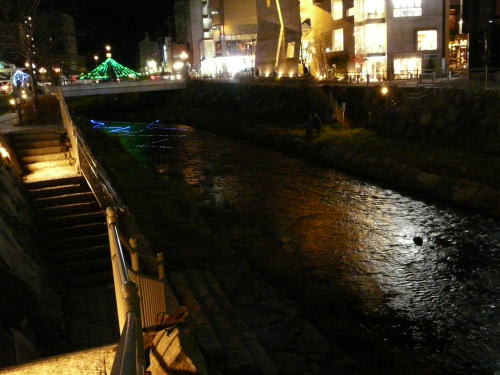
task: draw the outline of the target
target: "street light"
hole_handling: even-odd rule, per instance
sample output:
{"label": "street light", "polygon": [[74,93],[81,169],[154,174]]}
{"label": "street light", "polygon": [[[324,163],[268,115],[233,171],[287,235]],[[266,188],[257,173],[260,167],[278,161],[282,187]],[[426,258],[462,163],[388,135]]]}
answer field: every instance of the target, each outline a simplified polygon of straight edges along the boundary
{"label": "street light", "polygon": [[179,57],[182,59],[180,60],[184,60],[184,61],[188,59],[189,56],[186,51],[182,51]]}
{"label": "street light", "polygon": [[111,51],[111,46],[110,45],[106,45],[105,47],[106,51],[109,51],[107,52]]}
{"label": "street light", "polygon": [[94,55],[94,58],[96,66],[97,67],[99,56],[98,55]]}

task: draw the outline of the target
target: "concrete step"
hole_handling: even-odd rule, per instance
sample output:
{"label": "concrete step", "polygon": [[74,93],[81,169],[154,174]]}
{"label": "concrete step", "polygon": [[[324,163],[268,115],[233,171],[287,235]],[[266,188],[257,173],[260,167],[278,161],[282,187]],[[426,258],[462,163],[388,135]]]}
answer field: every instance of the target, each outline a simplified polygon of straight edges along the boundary
{"label": "concrete step", "polygon": [[[86,275],[82,275],[73,278],[69,281],[69,285],[74,289],[85,288],[113,283],[113,278],[112,271],[111,268],[109,272],[94,273]],[[91,303],[91,301],[88,302]]]}
{"label": "concrete step", "polygon": [[56,240],[68,239],[74,237],[80,237],[96,235],[106,233],[107,228],[106,223],[103,221],[98,223],[89,223],[70,226],[56,228],[46,231],[47,236],[52,239]]}
{"label": "concrete step", "polygon": [[48,169],[37,171],[23,176],[23,180],[25,183],[29,183],[43,181],[73,177],[77,177],[78,173],[75,167],[71,166],[67,166],[63,167],[56,167]]}
{"label": "concrete step", "polygon": [[38,155],[45,155],[50,154],[59,153],[64,151],[61,145],[55,145],[57,146],[45,147],[36,148],[22,149],[16,149],[16,154],[21,157],[27,156]]}
{"label": "concrete step", "polygon": [[98,211],[99,209],[97,202],[93,201],[91,202],[77,203],[62,205],[41,208],[37,210],[37,215],[40,217],[57,217],[69,215],[73,215]]}
{"label": "concrete step", "polygon": [[[219,306],[218,302],[207,288],[202,278],[196,270],[185,271],[184,275],[189,286],[215,332],[226,353],[227,358],[224,364],[224,372],[231,374],[245,374],[252,375],[257,373],[257,368],[252,357],[240,339],[238,333],[232,325],[224,310]],[[194,329],[196,334],[196,327]]]}
{"label": "concrete step", "polygon": [[91,276],[95,274],[100,274],[108,272],[112,274],[111,258],[110,256],[97,259],[80,260],[71,262],[67,262],[56,265],[55,270],[58,274],[66,277],[71,279],[78,278],[81,276]]}
{"label": "concrete step", "polygon": [[180,305],[184,304],[189,307],[191,319],[187,322],[203,351],[208,354],[209,359],[223,374],[279,375],[279,370],[253,332],[242,318],[239,312],[232,304],[223,291],[220,285],[212,273],[205,271],[187,270],[189,271],[173,271],[167,272],[169,283]]}
{"label": "concrete step", "polygon": [[19,157],[20,162],[24,165],[32,163],[51,161],[63,160],[67,158],[67,156],[65,152],[57,152],[55,153],[40,155],[35,155],[23,156],[17,155],[21,157]]}
{"label": "concrete step", "polygon": [[91,212],[72,215],[67,215],[47,218],[43,220],[42,224],[46,229],[52,228],[56,228],[64,226],[81,225],[79,224],[97,223],[101,222],[105,223],[106,219],[104,214],[101,210]]}
{"label": "concrete step", "polygon": [[33,205],[37,208],[47,207],[77,203],[91,202],[95,200],[94,194],[91,192],[78,192],[76,193],[66,194],[54,196],[33,199],[32,201]]}
{"label": "concrete step", "polygon": [[106,243],[106,245],[101,245],[84,248],[83,249],[55,251],[51,252],[50,256],[57,262],[63,263],[66,262],[84,260],[96,259],[100,259],[106,257],[106,256],[110,257],[110,252],[109,247]]}
{"label": "concrete step", "polygon": [[15,149],[19,151],[31,149],[47,148],[50,147],[61,146],[61,141],[58,137],[54,139],[47,139],[41,140],[39,139],[28,141],[19,142],[17,139],[15,142]]}
{"label": "concrete step", "polygon": [[56,187],[75,184],[86,185],[85,179],[81,176],[73,176],[69,177],[51,180],[42,181],[28,182],[25,185],[28,190],[41,189],[49,187]]}
{"label": "concrete step", "polygon": [[[65,310],[67,317],[68,324],[66,328],[69,342],[69,346],[72,350],[80,348],[94,347],[106,343],[117,342],[119,338],[118,325],[114,292],[114,288],[112,283],[104,283],[97,286],[88,286],[84,288],[73,289],[65,301]],[[106,372],[103,365],[95,368],[93,374],[98,375],[111,374],[109,369],[111,362]],[[70,367],[73,374],[82,374],[74,364]]]}
{"label": "concrete step", "polygon": [[116,351],[117,344],[114,343],[118,341],[117,339],[113,341],[113,345],[101,346],[86,346],[87,348],[91,347],[93,349],[88,349],[78,352],[74,352],[70,353],[38,360],[34,362],[24,364],[13,367],[0,369],[0,375],[44,375],[48,374],[57,375],[72,375],[76,373],[80,375],[87,375],[110,374]]}
{"label": "concrete step", "polygon": [[29,196],[33,199],[49,197],[58,196],[66,194],[71,194],[83,192],[88,192],[89,190],[87,184],[82,182],[83,183],[75,184],[71,184],[55,186],[29,190],[28,191]]}
{"label": "concrete step", "polygon": [[108,243],[108,233],[101,233],[103,234],[98,234],[86,236],[66,238],[54,240],[51,240],[48,247],[53,251],[64,250],[74,250],[97,246],[102,246]]}
{"label": "concrete step", "polygon": [[30,172],[34,172],[42,170],[49,168],[58,167],[71,166],[71,160],[69,159],[60,159],[62,160],[45,161],[26,164],[24,164],[24,169]]}
{"label": "concrete step", "polygon": [[172,271],[167,274],[169,282],[176,294],[179,303],[188,307],[190,315],[189,324],[196,339],[203,351],[207,356],[210,363],[223,365],[227,361],[227,356],[223,347],[217,335],[205,315],[202,309],[185,278],[181,271]]}
{"label": "concrete step", "polygon": [[203,283],[207,287],[218,302],[219,305],[230,319],[232,325],[240,337],[245,346],[252,356],[253,359],[258,368],[258,373],[269,375],[278,375],[279,371],[277,366],[272,360],[267,352],[258,340],[255,334],[241,317],[239,312],[232,304],[215,277],[211,272],[203,271],[199,271],[199,275],[203,278],[197,282]]}
{"label": "concrete step", "polygon": [[12,133],[12,138],[15,144],[36,141],[55,140],[59,140],[66,133],[61,133],[54,131],[50,131],[48,132],[39,133],[35,134],[29,133],[28,134],[22,133]]}

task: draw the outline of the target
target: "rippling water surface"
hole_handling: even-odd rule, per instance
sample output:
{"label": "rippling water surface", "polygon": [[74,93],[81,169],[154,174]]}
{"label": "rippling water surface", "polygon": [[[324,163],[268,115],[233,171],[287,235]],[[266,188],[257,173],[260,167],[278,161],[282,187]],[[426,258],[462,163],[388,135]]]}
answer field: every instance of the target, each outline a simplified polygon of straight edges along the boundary
{"label": "rippling water surface", "polygon": [[[362,302],[367,314],[377,315],[387,312],[409,323],[404,326],[385,327],[387,332],[393,330],[406,339],[408,347],[422,350],[432,358],[444,363],[450,374],[500,374],[500,222],[480,215],[422,201],[324,167],[289,157],[283,154],[184,126],[174,127],[157,126],[149,131],[139,126],[123,127],[116,132],[129,150],[167,170],[180,171],[187,182],[196,186],[219,203],[229,202],[251,221],[260,220],[271,223],[283,236],[285,245],[300,250],[306,260],[304,267],[316,283],[334,283],[348,286]],[[419,247],[413,240],[420,236],[424,243]]]}

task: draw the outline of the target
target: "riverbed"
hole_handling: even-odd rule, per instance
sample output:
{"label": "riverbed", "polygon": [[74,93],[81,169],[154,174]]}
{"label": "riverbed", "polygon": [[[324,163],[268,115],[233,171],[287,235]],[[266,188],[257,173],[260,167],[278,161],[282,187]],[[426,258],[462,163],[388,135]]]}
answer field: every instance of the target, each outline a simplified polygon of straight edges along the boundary
{"label": "riverbed", "polygon": [[317,164],[243,142],[184,126],[146,125],[115,123],[102,125],[103,129],[118,136],[126,149],[147,163],[154,164],[161,173],[171,173],[179,176],[199,190],[202,196],[217,205],[233,207],[248,224],[266,228],[285,254],[299,254],[301,259],[301,274],[307,275],[308,287],[324,288],[329,286],[349,290],[366,320],[362,322],[377,321],[377,326],[366,326],[367,331],[396,346],[400,346],[440,363],[451,374],[498,374],[500,370],[500,222],[488,217],[416,198]]}

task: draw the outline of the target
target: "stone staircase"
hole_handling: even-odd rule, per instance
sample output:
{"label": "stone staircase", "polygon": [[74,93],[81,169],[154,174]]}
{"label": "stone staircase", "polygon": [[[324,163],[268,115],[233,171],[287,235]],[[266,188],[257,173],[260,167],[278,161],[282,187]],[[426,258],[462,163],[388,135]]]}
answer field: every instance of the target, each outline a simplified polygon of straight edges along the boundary
{"label": "stone staircase", "polygon": [[70,343],[67,351],[80,350],[116,342],[118,337],[112,273],[105,217],[87,183],[74,166],[69,151],[69,147],[63,128],[45,128],[11,133],[12,145],[25,173],[23,180],[35,214],[35,218],[42,233],[44,256],[50,267],[53,283],[64,296],[66,319],[65,323]]}
{"label": "stone staircase", "polygon": [[213,274],[207,271],[188,270],[184,271],[172,271],[167,273],[167,311],[175,311],[179,304],[188,306],[190,316],[187,322],[188,329],[194,336],[205,357],[209,367],[218,374],[237,375],[276,375],[280,372],[253,332],[242,318],[223,291]]}
{"label": "stone staircase", "polygon": [[[69,341],[67,352],[95,348],[118,341],[119,337],[105,217],[83,177],[79,175],[73,166],[64,132],[59,128],[48,128],[35,131],[11,133],[12,144],[25,172],[24,178],[25,186],[32,203],[37,221],[45,239],[45,255],[52,268],[53,279],[63,294],[66,305],[66,328]],[[200,374],[231,375],[277,375],[284,372],[275,364],[255,333],[239,310],[235,308],[212,273],[198,270],[167,271],[165,286],[167,313],[173,313],[182,305],[189,307],[189,316],[185,324],[179,327],[181,335],[193,336],[209,371],[199,371]],[[151,355],[152,374],[163,374],[166,366],[171,369],[175,367],[175,361],[166,363],[165,357],[158,361]],[[43,373],[42,368],[50,363],[41,361],[37,370],[27,366],[15,374]],[[46,373],[69,374],[76,373],[70,368],[56,370],[49,366]],[[99,375],[106,372],[90,368],[80,373]]]}

